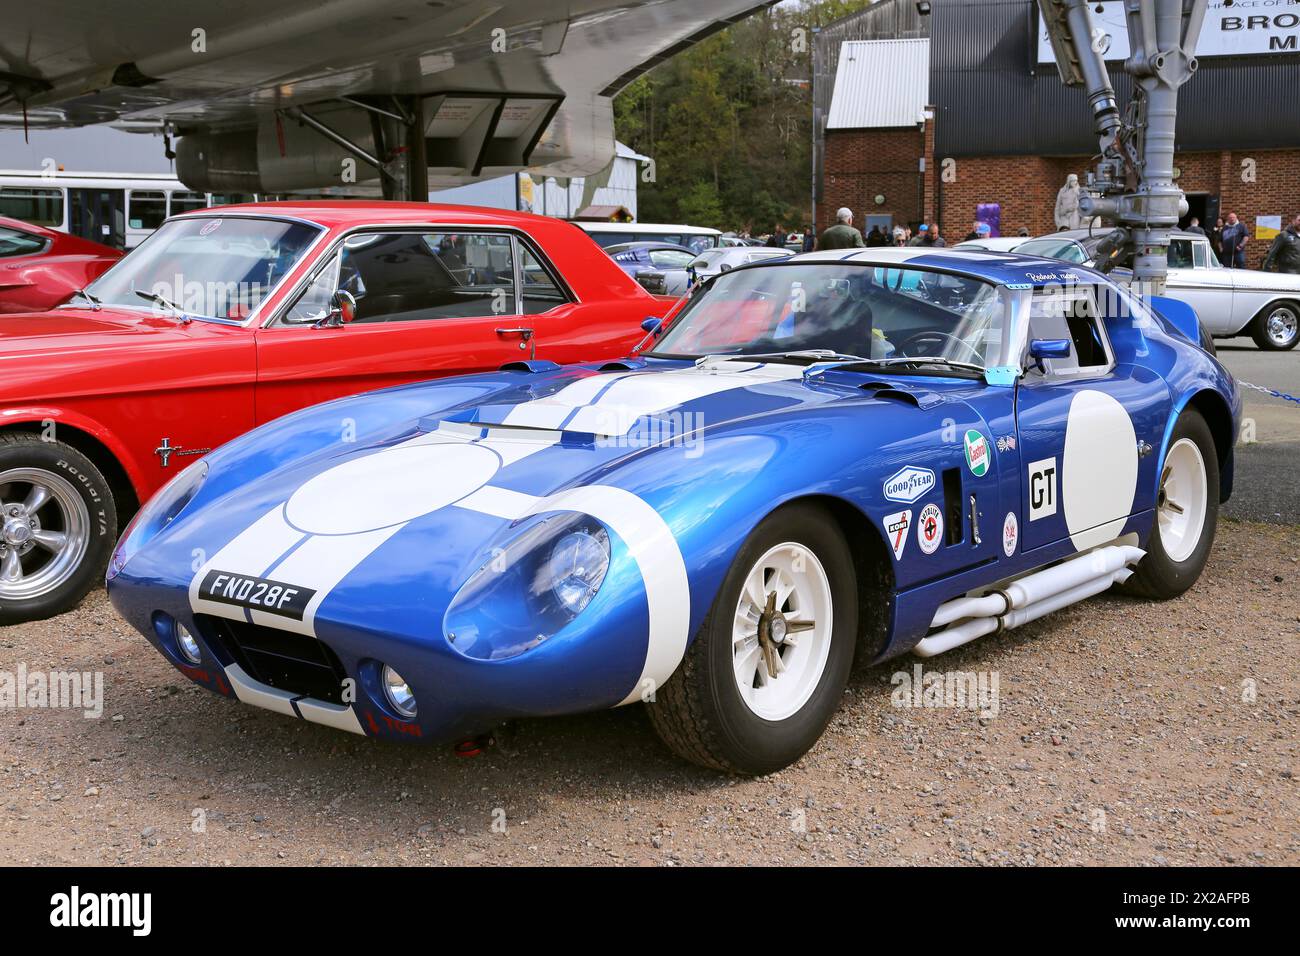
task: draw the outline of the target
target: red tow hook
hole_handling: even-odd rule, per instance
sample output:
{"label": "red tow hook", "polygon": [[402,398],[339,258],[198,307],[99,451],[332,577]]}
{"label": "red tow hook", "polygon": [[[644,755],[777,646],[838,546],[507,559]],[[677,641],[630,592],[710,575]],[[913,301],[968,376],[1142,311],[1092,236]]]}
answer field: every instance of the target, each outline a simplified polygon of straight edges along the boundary
{"label": "red tow hook", "polygon": [[466,739],[454,745],[453,752],[455,756],[463,758],[480,757],[484,751],[495,743],[492,734],[485,734],[475,737]]}

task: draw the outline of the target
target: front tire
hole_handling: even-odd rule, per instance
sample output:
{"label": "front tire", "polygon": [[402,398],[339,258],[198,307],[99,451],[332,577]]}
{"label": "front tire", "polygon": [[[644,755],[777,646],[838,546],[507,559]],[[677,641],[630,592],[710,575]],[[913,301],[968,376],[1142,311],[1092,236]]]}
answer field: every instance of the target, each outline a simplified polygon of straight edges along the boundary
{"label": "front tire", "polygon": [[72,609],[100,579],[117,535],[114,498],[105,478],[90,460],[69,445],[27,434],[0,434],[0,626],[44,618]]}
{"label": "front tire", "polygon": [[1207,563],[1216,530],[1219,499],[1219,465],[1213,437],[1202,416],[1193,408],[1183,410],[1174,428],[1162,467],[1155,522],[1144,557],[1123,589],[1138,596],[1163,600],[1181,595],[1197,581]]}
{"label": "front tire", "polygon": [[1293,349],[1300,340],[1300,308],[1295,303],[1285,302],[1268,305],[1252,322],[1250,328],[1251,336],[1259,348],[1263,350],[1280,351]]}
{"label": "front tire", "polygon": [[813,746],[837,709],[851,669],[857,629],[857,593],[852,555],[840,530],[823,510],[798,504],[769,515],[748,538],[727,574],[714,603],[677,671],[648,705],[651,722],[662,740],[682,758],[703,766],[732,773],[756,775],[774,772],[794,762]]}

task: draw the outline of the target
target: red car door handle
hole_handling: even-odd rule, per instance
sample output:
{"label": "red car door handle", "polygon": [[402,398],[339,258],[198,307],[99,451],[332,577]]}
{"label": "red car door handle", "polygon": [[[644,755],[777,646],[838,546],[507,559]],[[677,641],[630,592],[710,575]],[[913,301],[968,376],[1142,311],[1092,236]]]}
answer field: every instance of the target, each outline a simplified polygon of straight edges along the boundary
{"label": "red car door handle", "polygon": [[530,328],[498,328],[494,331],[499,335],[515,334],[520,335],[526,341],[530,340],[534,335],[534,329]]}

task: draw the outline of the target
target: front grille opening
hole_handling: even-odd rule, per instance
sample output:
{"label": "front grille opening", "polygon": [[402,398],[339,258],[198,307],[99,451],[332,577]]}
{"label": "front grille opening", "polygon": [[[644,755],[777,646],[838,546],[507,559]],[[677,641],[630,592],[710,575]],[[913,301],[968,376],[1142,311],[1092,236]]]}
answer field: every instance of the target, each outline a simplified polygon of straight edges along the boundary
{"label": "front grille opening", "polygon": [[259,625],[199,614],[196,620],[205,634],[253,679],[283,691],[342,705],[344,682],[347,676],[337,655],[325,644],[314,638]]}

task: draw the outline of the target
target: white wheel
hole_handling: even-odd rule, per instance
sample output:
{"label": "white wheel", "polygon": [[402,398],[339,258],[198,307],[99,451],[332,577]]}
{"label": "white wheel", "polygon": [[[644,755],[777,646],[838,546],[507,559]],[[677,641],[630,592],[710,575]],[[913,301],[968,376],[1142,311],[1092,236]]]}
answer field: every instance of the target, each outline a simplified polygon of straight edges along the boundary
{"label": "white wheel", "polygon": [[821,680],[829,654],[833,624],[833,603],[829,578],[816,556],[799,544],[788,542],[771,547],[753,566],[746,577],[734,615],[733,632],[734,677],[743,702],[756,716],[773,721],[784,720],[799,711],[808,701]]}
{"label": "white wheel", "polygon": [[1187,438],[1181,438],[1170,447],[1162,474],[1157,503],[1157,514],[1161,539],[1166,554],[1174,562],[1185,561],[1197,550],[1205,523],[1208,493],[1208,484],[1204,459],[1196,443]]}

